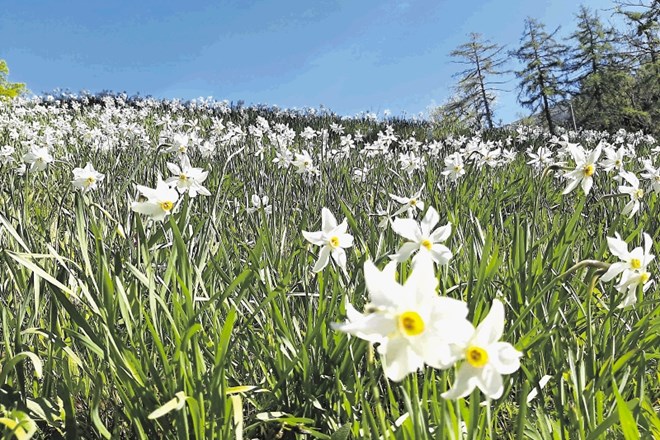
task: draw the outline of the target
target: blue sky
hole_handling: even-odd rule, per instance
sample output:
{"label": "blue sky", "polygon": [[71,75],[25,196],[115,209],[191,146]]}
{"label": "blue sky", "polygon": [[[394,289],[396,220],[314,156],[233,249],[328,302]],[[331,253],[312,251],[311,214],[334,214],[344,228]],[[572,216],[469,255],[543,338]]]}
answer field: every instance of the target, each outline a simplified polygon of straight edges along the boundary
{"label": "blue sky", "polygon": [[[532,16],[544,22],[549,30],[562,25],[561,35],[568,35],[573,30],[578,4],[569,0],[384,0],[256,1],[252,0],[188,1],[121,0],[109,1],[5,0],[0,17],[0,57],[8,62],[11,80],[25,82],[36,95],[59,88],[96,92],[109,90],[166,98],[188,99],[203,96],[253,103],[275,104],[283,108],[324,106],[346,116],[363,111],[382,112],[387,108],[395,115],[414,115],[449,98],[454,80],[451,76],[462,67],[452,63],[448,52],[467,40],[469,32],[479,32],[492,41],[514,50],[521,36],[525,17]],[[527,112],[516,104],[516,84],[514,79],[504,87],[512,91],[500,95],[495,116],[507,123]],[[581,3],[597,11],[612,7],[612,0],[585,0]],[[606,22],[610,20],[611,10],[599,13]]]}

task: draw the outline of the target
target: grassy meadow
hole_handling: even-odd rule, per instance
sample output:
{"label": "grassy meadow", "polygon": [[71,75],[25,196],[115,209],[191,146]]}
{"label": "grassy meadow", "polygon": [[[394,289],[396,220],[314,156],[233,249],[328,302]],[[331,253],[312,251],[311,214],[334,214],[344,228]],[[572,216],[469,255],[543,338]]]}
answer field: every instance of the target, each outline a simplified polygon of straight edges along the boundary
{"label": "grassy meadow", "polygon": [[[638,133],[570,132],[559,138],[531,128],[451,134],[423,121],[364,118],[340,119],[328,113],[233,107],[204,101],[189,103],[85,97],[0,103],[0,427],[4,438],[361,439],[613,439],[660,438],[660,311],[656,260],[630,260],[622,278],[601,279],[620,258],[612,252],[608,238],[619,236],[631,249],[645,246],[644,232],[653,244],[643,254],[660,254],[660,205],[653,173],[660,164],[656,140]],[[451,234],[443,243],[452,253],[447,264],[432,264],[438,296],[464,301],[468,321],[477,326],[500,299],[505,315],[502,338],[520,352],[519,368],[503,377],[501,397],[490,398],[477,388],[461,399],[442,398],[455,382],[460,359],[447,368],[422,367],[395,382],[385,374],[382,357],[374,344],[337,329],[352,307],[368,316],[372,287],[365,284],[365,261],[382,270],[407,240],[392,229],[397,218],[421,221],[432,206],[441,225],[451,224]],[[321,250],[303,236],[303,231],[321,231],[323,207],[346,223],[353,245],[345,248],[345,268],[333,258],[318,272],[313,271]],[[172,179],[172,206],[137,187],[155,189],[187,160],[199,177],[196,196],[177,187],[185,178]],[[397,264],[396,279],[403,282],[420,270],[408,259]],[[594,181],[587,192],[581,182],[565,195],[575,169]],[[89,164],[104,177],[81,177],[74,186],[74,170]],[[578,162],[580,151],[603,150],[591,168]],[[640,180],[634,197],[619,188],[631,185],[625,170]],[[605,149],[620,153],[607,171]],[[165,216],[161,221],[146,213],[150,208]],[[635,201],[640,204],[631,216],[626,207]]]}

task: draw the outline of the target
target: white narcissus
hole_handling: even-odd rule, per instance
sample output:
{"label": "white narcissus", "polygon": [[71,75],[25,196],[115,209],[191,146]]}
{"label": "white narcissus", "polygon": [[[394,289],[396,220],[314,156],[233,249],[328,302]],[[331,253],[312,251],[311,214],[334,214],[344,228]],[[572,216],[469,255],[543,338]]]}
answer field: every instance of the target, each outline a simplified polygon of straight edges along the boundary
{"label": "white narcissus", "polygon": [[322,226],[321,231],[311,232],[301,231],[306,240],[313,244],[321,247],[318,259],[313,269],[313,272],[320,272],[327,264],[331,255],[336,263],[345,271],[346,269],[346,253],[344,249],[352,246],[353,242],[353,236],[347,233],[347,222],[345,218],[342,223],[338,225],[335,217],[325,206],[322,210]]}
{"label": "white narcissus", "polygon": [[450,179],[452,182],[456,182],[459,178],[465,174],[463,159],[459,151],[451,154],[444,159],[445,167],[441,174]]}
{"label": "white narcissus", "polygon": [[41,147],[41,148],[32,146],[29,152],[25,154],[22,158],[24,162],[31,165],[30,169],[36,171],[41,171],[45,170],[48,164],[54,161],[52,156],[49,152],[48,147]]}
{"label": "white narcissus", "polygon": [[596,165],[601,153],[601,146],[599,145],[587,155],[580,146],[572,145],[567,149],[577,164],[575,170],[564,174],[565,178],[569,179],[569,182],[562,194],[568,194],[576,188],[580,183],[585,195],[588,195],[593,185],[593,176],[596,172]]}
{"label": "white narcissus", "polygon": [[418,262],[403,286],[395,281],[396,262],[390,262],[381,272],[370,260],[364,263],[364,275],[370,302],[364,315],[347,303],[347,322],[332,325],[334,329],[348,333],[370,342],[379,344],[377,349],[381,357],[385,374],[391,380],[397,382],[426,365],[436,368],[449,368],[458,358],[451,348],[456,336],[469,332],[472,327],[466,318],[468,310],[464,302],[450,298],[437,296],[436,289],[438,282],[433,271],[433,264],[428,257]]}
{"label": "white narcissus", "polygon": [[208,171],[205,171],[201,168],[195,168],[191,166],[189,158],[184,154],[181,158],[181,166],[167,162],[167,167],[174,176],[167,179],[166,183],[176,186],[177,190],[182,194],[188,191],[189,197],[195,197],[199,194],[207,196],[212,194],[202,184],[206,179],[208,175]]}
{"label": "white narcissus", "polygon": [[423,211],[424,207],[424,202],[419,199],[421,195],[423,188],[420,188],[411,198],[397,196],[393,194],[389,194],[391,198],[402,205],[392,216],[396,216],[404,212],[408,211],[409,217],[413,217],[413,213],[417,210]]}
{"label": "white narcissus", "polygon": [[652,238],[646,233],[644,233],[644,248],[638,246],[629,252],[627,243],[621,239],[619,235],[615,233],[615,238],[611,237],[607,237],[608,245],[611,253],[621,261],[611,264],[608,270],[600,279],[606,283],[617,276],[622,275],[616,288],[619,292],[626,293],[626,297],[618,307],[621,308],[634,305],[637,299],[636,294],[637,286],[641,285],[645,292],[652,284],[647,267],[655,257],[651,252],[652,244]]}
{"label": "white narcissus", "polygon": [[442,398],[453,399],[467,396],[477,387],[490,399],[498,399],[502,394],[504,389],[502,375],[511,374],[519,369],[522,353],[514,348],[510,343],[499,341],[503,333],[505,317],[503,304],[499,300],[495,299],[487,316],[475,329],[471,326],[468,332],[455,336],[460,337],[461,341],[452,345],[452,349],[457,357],[465,360],[458,369],[454,383],[450,390],[442,394]]}
{"label": "white narcissus", "polygon": [[642,177],[651,181],[652,189],[656,194],[660,194],[660,168],[655,168],[649,160],[645,160],[647,161],[643,161],[644,167],[646,172],[641,174]]}
{"label": "white narcissus", "polygon": [[104,179],[105,175],[96,171],[91,163],[87,163],[84,168],[74,168],[73,171],[74,179],[72,183],[75,188],[81,189],[83,193],[87,193],[86,192],[96,188],[98,183]]}
{"label": "white narcissus", "polygon": [[176,190],[172,188],[165,182],[159,178],[156,189],[154,189],[139,185],[137,185],[138,191],[148,200],[141,202],[134,201],[131,205],[131,209],[136,212],[147,215],[152,219],[156,221],[164,221],[165,217],[172,212],[178,199],[178,194]]}
{"label": "white narcissus", "polygon": [[622,215],[628,215],[629,218],[633,217],[640,209],[641,201],[644,195],[644,190],[640,186],[639,180],[634,173],[623,171],[619,174],[624,180],[630,184],[630,186],[618,186],[619,193],[630,195],[630,200],[624,207],[622,211]]}
{"label": "white narcissus", "polygon": [[434,230],[433,229],[439,221],[439,216],[437,212],[433,207],[429,207],[428,211],[420,223],[418,223],[413,219],[395,219],[392,223],[392,229],[399,235],[409,240],[398,249],[396,254],[389,257],[398,262],[402,262],[408,259],[413,252],[420,251],[415,258],[416,260],[418,256],[429,255],[436,264],[447,264],[452,257],[452,253],[447,247],[442,244],[451,235],[451,222]]}

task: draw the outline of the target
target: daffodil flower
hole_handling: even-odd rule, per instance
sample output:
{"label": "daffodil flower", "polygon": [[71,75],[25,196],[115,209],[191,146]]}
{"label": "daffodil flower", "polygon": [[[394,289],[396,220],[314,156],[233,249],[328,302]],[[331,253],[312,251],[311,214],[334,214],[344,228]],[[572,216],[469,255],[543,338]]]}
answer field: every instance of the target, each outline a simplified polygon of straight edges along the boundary
{"label": "daffodil flower", "polygon": [[439,221],[439,216],[437,212],[433,207],[429,207],[426,214],[419,224],[413,219],[395,219],[392,223],[392,229],[399,235],[409,240],[398,249],[396,254],[391,256],[392,259],[398,262],[406,261],[412,253],[419,251],[419,255],[429,254],[433,261],[438,264],[447,264],[452,257],[452,252],[445,246],[441,243],[447,240],[451,233],[451,222],[434,230],[433,229]]}
{"label": "daffodil flower", "polygon": [[455,335],[462,335],[473,327],[465,318],[468,311],[465,302],[436,295],[437,279],[434,274],[431,260],[427,258],[418,264],[410,274],[403,286],[395,281],[396,262],[390,262],[381,272],[370,260],[364,263],[364,277],[370,300],[363,315],[347,303],[347,322],[332,325],[334,329],[348,333],[370,342],[379,344],[377,349],[381,357],[385,374],[391,380],[397,382],[426,365],[436,368],[449,368],[458,358],[451,348],[451,344],[455,343]]}
{"label": "daffodil flower", "polygon": [[105,175],[96,171],[93,166],[88,162],[84,168],[74,168],[73,171],[74,179],[72,183],[75,188],[81,189],[83,193],[85,193],[91,190],[96,188],[98,183],[104,179]]}
{"label": "daffodil flower", "polygon": [[136,201],[132,202],[131,209],[136,212],[147,215],[152,219],[156,221],[164,221],[165,217],[172,212],[178,199],[178,194],[176,190],[172,188],[165,182],[159,178],[156,189],[154,189],[139,185],[137,185],[138,191],[148,200],[140,202]]}
{"label": "daffodil flower", "polygon": [[651,276],[647,268],[655,256],[651,254],[652,240],[648,234],[644,232],[644,248],[638,247],[629,252],[627,243],[621,239],[619,235],[615,234],[616,238],[607,237],[608,244],[610,251],[614,256],[618,257],[621,261],[611,264],[608,270],[600,279],[606,283],[617,276],[622,275],[616,288],[619,292],[627,294],[622,303],[617,307],[621,308],[633,305],[636,301],[636,289],[640,284],[645,292],[651,285]]}
{"label": "daffodil flower", "polygon": [[565,174],[564,177],[570,180],[562,194],[568,194],[580,184],[585,194],[588,195],[593,185],[593,177],[596,173],[597,166],[596,164],[601,153],[601,145],[597,146],[594,150],[587,155],[579,146],[573,145],[567,149],[576,162],[576,166],[575,170]]}
{"label": "daffodil flower", "polygon": [[322,226],[321,231],[311,232],[301,231],[306,240],[313,244],[321,247],[318,259],[313,269],[313,272],[320,272],[327,264],[331,255],[336,263],[344,270],[346,270],[346,254],[344,249],[352,246],[353,242],[353,236],[347,233],[347,222],[345,218],[342,223],[338,225],[335,217],[325,206],[322,210]]}
{"label": "daffodil flower", "polygon": [[[499,341],[502,336],[504,327],[504,308],[501,302],[495,299],[487,316],[476,328],[472,327],[470,331],[462,335],[462,341],[452,345],[452,349],[458,358],[464,359],[457,372],[454,384],[451,389],[441,395],[445,399],[455,399],[467,396],[477,387],[490,399],[498,399],[502,394],[504,389],[502,375],[511,374],[519,369],[522,353],[515,349],[510,343]],[[455,329],[457,333],[462,329]]]}
{"label": "daffodil flower", "polygon": [[393,194],[389,194],[391,198],[402,205],[392,216],[396,216],[404,212],[408,211],[409,217],[412,217],[414,212],[417,210],[423,211],[425,205],[423,201],[420,200],[420,198],[423,188],[420,188],[411,198],[397,196]]}
{"label": "daffodil flower", "polygon": [[30,169],[34,171],[41,171],[45,170],[48,164],[53,162],[54,159],[48,150],[48,147],[41,147],[41,148],[32,146],[30,151],[23,156],[23,161],[27,164],[31,165]]}
{"label": "daffodil flower", "polygon": [[624,180],[630,184],[630,186],[618,186],[619,193],[630,195],[630,200],[624,207],[622,211],[622,215],[628,215],[629,218],[633,217],[640,209],[641,201],[644,195],[644,190],[640,186],[639,180],[634,173],[623,171],[619,174]]}
{"label": "daffodil flower", "polygon": [[195,197],[199,194],[207,196],[211,195],[208,189],[201,184],[206,180],[209,171],[205,171],[201,168],[195,168],[191,166],[189,158],[185,155],[181,155],[181,166],[167,162],[167,167],[174,176],[167,179],[166,183],[175,186],[181,195],[187,191],[190,197]]}

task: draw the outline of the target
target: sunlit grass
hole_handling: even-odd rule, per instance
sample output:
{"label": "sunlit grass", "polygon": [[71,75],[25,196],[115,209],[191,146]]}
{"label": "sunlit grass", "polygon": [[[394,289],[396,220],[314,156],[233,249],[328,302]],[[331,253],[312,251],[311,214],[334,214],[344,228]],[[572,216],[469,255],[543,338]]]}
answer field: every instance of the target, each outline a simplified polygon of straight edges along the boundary
{"label": "sunlit grass", "polygon": [[[296,138],[290,149],[320,155],[318,175],[309,178],[273,163],[278,145],[271,140],[248,137],[233,144],[219,142],[211,158],[190,150],[190,163],[210,172],[204,184],[212,196],[185,197],[162,223],[131,212],[137,184],[155,188],[159,176],[170,176],[166,162],[178,162],[175,154],[161,153],[159,120],[168,114],[210,139],[213,123],[209,111],[158,107],[141,111],[119,106],[124,115],[113,125],[134,121],[145,134],[114,133],[109,150],[99,149],[75,127],[51,148],[55,161],[44,170],[15,174],[16,163],[2,164],[0,180],[0,288],[1,336],[0,403],[4,409],[4,432],[21,438],[17,422],[28,433],[33,419],[37,437],[98,438],[362,438],[528,438],[541,439],[654,438],[660,435],[660,383],[659,376],[660,308],[655,284],[631,308],[617,309],[624,295],[599,279],[603,269],[586,261],[614,262],[605,238],[618,232],[626,242],[641,245],[643,231],[651,235],[656,256],[660,251],[658,196],[649,190],[640,213],[630,219],[620,213],[628,199],[614,196],[619,185],[605,173],[598,174],[591,194],[561,194],[566,182],[526,164],[525,148],[548,143],[540,138],[512,142],[519,154],[514,162],[501,168],[466,166],[466,174],[454,185],[441,175],[444,157],[455,149],[448,145],[436,155],[425,153],[426,166],[409,174],[400,170],[396,155],[367,157],[354,147],[344,159],[330,159],[328,150],[340,148],[340,136],[330,132],[327,144]],[[453,233],[445,243],[455,256],[437,272],[440,294],[468,302],[470,321],[481,322],[495,297],[504,302],[507,320],[503,337],[523,353],[520,370],[504,379],[504,396],[483,406],[479,392],[452,402],[439,397],[453,383],[454,371],[427,368],[397,383],[386,380],[378,357],[366,342],[332,330],[329,324],[344,321],[346,300],[362,311],[367,299],[362,266],[369,258],[382,268],[404,241],[390,229],[380,229],[378,211],[395,205],[388,193],[410,196],[423,187],[421,199],[439,212],[440,224],[453,223]],[[300,231],[318,231],[323,206],[347,221],[354,243],[347,251],[346,273],[331,263],[318,274],[312,272],[319,250],[305,240]],[[89,163],[106,176],[96,190],[82,194],[71,185],[73,169]],[[305,127],[328,129],[333,118],[264,114],[301,134]],[[52,126],[61,116],[28,110],[21,133]],[[67,123],[107,128],[91,105],[72,111]],[[368,120],[343,121],[346,132],[360,131],[373,140],[384,126]],[[422,124],[393,124],[401,140],[415,134],[420,142],[433,132]],[[246,128],[255,123],[256,112],[235,111],[218,117]],[[18,161],[26,148],[10,135],[12,126],[0,123],[0,145],[15,145]],[[247,211],[252,194],[269,196],[273,213]],[[353,180],[353,168],[370,167],[364,182]],[[399,277],[404,280],[412,270],[407,262],[400,266]],[[650,155],[649,146],[640,143],[637,156]],[[1,109],[2,121],[9,121],[10,108]],[[504,132],[491,134],[502,140],[509,135]]]}

